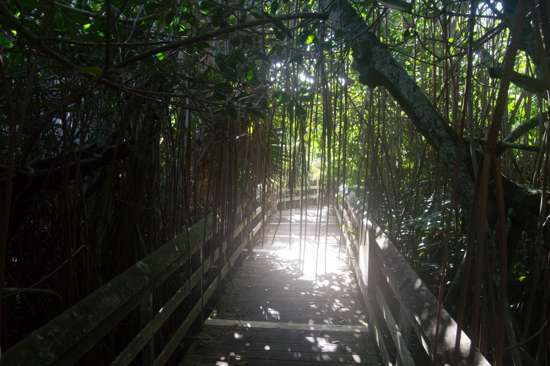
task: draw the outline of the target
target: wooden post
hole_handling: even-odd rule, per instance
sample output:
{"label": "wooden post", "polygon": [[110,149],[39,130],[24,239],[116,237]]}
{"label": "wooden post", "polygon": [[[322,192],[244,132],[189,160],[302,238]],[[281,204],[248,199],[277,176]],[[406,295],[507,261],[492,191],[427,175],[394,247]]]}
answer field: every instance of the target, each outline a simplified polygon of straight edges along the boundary
{"label": "wooden post", "polygon": [[412,356],[417,366],[432,366],[432,362],[429,358],[423,346],[421,341],[418,337],[411,324],[407,316],[407,314],[402,304],[400,304],[399,309],[399,313],[398,322],[402,338],[403,338],[407,345],[408,350]]}
{"label": "wooden post", "polygon": [[[146,326],[151,320],[153,316],[153,291],[148,291],[141,303],[140,308],[140,329],[146,328]],[[144,348],[142,352],[142,365],[148,366],[153,364],[154,359],[155,355],[154,346],[154,339],[153,334],[147,334],[151,339]]]}

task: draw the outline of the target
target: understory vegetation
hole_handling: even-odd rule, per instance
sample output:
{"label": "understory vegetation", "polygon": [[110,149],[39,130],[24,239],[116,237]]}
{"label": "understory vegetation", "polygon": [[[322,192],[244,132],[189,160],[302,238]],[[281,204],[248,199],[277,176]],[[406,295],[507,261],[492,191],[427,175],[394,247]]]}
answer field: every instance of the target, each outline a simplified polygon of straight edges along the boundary
{"label": "understory vegetation", "polygon": [[493,365],[550,365],[550,236],[548,203],[550,136],[550,4],[544,0],[420,0],[416,1],[180,0],[9,0],[0,2],[0,341],[3,351],[213,210],[221,218],[220,226],[229,228],[241,202],[289,190],[295,194],[317,186],[327,200],[349,194],[357,208],[383,228],[440,301]]}

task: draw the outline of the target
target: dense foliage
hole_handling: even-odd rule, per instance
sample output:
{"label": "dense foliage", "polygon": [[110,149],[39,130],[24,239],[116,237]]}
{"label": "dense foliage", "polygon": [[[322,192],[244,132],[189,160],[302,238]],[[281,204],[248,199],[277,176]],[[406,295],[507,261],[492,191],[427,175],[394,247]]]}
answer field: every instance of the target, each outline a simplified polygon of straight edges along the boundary
{"label": "dense foliage", "polygon": [[[0,228],[1,346],[7,347],[159,246],[211,210],[217,211],[227,226],[242,197],[253,197],[271,186],[298,191],[319,185],[327,198],[351,189],[359,208],[380,223],[399,244],[400,249],[479,346],[497,364],[550,364],[550,234],[547,221],[550,77],[550,7],[545,0],[467,1],[349,1],[367,29],[397,63],[401,79],[408,75],[431,106],[427,109],[399,94],[401,88],[356,43],[364,34],[330,17],[342,1],[90,0],[63,1],[17,0],[0,3]],[[443,128],[428,133],[419,125],[432,117],[444,122]],[[458,151],[456,162],[446,160],[450,148]],[[447,135],[452,146],[433,138]]]}

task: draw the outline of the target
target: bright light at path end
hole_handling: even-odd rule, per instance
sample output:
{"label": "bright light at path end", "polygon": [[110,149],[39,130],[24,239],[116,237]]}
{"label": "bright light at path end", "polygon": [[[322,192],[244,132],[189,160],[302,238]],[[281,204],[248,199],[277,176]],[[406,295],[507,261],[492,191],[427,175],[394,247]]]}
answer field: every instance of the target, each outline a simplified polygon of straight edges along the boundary
{"label": "bright light at path end", "polygon": [[317,218],[318,213],[316,207],[311,207],[306,211],[305,209],[301,217],[299,209],[293,209],[290,216],[290,210],[283,210],[281,223],[277,224],[279,217],[276,213],[271,219],[265,234],[265,245],[263,250],[267,251],[281,260],[280,266],[290,268],[302,267],[302,273],[300,279],[312,281],[320,280],[317,277],[329,274],[341,274],[348,271],[345,259],[345,251],[339,247],[340,234],[335,216],[332,212],[328,219],[328,232],[327,228],[327,207],[320,210],[321,218],[320,223]]}

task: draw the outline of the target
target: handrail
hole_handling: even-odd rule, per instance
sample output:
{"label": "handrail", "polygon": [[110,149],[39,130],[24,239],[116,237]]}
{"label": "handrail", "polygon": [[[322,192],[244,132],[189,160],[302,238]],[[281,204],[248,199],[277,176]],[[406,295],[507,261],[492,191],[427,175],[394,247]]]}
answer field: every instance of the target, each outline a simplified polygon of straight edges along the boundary
{"label": "handrail", "polygon": [[[383,232],[375,223],[365,220],[361,223],[346,197],[341,203],[336,199],[336,215],[341,226],[344,240],[372,323],[383,360],[388,364],[396,360],[401,364],[411,366],[432,361],[457,365],[490,366],[484,356],[472,346],[469,337],[461,330],[458,352],[454,352],[458,326],[444,308],[438,306],[437,300]],[[0,364],[8,366],[21,365],[73,365],[105,336],[126,316],[139,305],[143,298],[189,261],[213,235],[214,215],[210,214],[189,228],[188,232],[167,243],[152,253],[8,350]],[[153,365],[158,366],[166,364],[190,327],[201,315],[203,308],[238,258],[242,250],[254,241],[263,224],[262,206],[258,205],[235,227],[231,233],[195,271],[130,342],[111,364],[116,366],[129,365],[200,282],[208,271],[222,256],[227,259],[204,286],[204,291],[154,360]],[[233,241],[239,244],[228,257],[224,253]]]}
{"label": "handrail", "polygon": [[[392,359],[398,359],[399,364],[412,366],[417,364],[437,362],[438,363],[465,366],[491,366],[486,358],[473,346],[470,339],[464,331],[458,332],[458,324],[443,307],[439,305],[437,300],[383,231],[373,222],[366,219],[361,223],[349,202],[349,197],[344,197],[342,204],[336,199],[336,213],[342,228],[343,238],[346,244],[367,308],[369,318],[374,324],[376,338],[385,364],[392,363]],[[456,352],[457,333],[460,337],[458,347]],[[384,339],[392,339],[389,344]],[[365,234],[358,238],[360,232]],[[389,333],[389,337],[383,336]]]}
{"label": "handrail", "polygon": [[[1,366],[32,365],[72,365],[78,362],[93,346],[97,344],[149,294],[191,259],[213,235],[213,228],[217,218],[211,213],[189,228],[188,232],[167,243],[123,272],[8,350],[0,361]],[[219,283],[234,264],[243,248],[255,240],[262,224],[262,206],[258,205],[251,212],[214,251],[210,257],[205,258],[203,262],[130,342],[111,365],[128,365],[151,340],[155,334],[200,282],[202,277],[207,271],[222,255],[233,241],[238,243],[237,247],[209,284],[205,282],[201,298],[195,303],[183,322],[174,333],[154,361],[153,365],[164,365],[172,354],[189,328],[202,312],[202,307],[212,296]]]}

